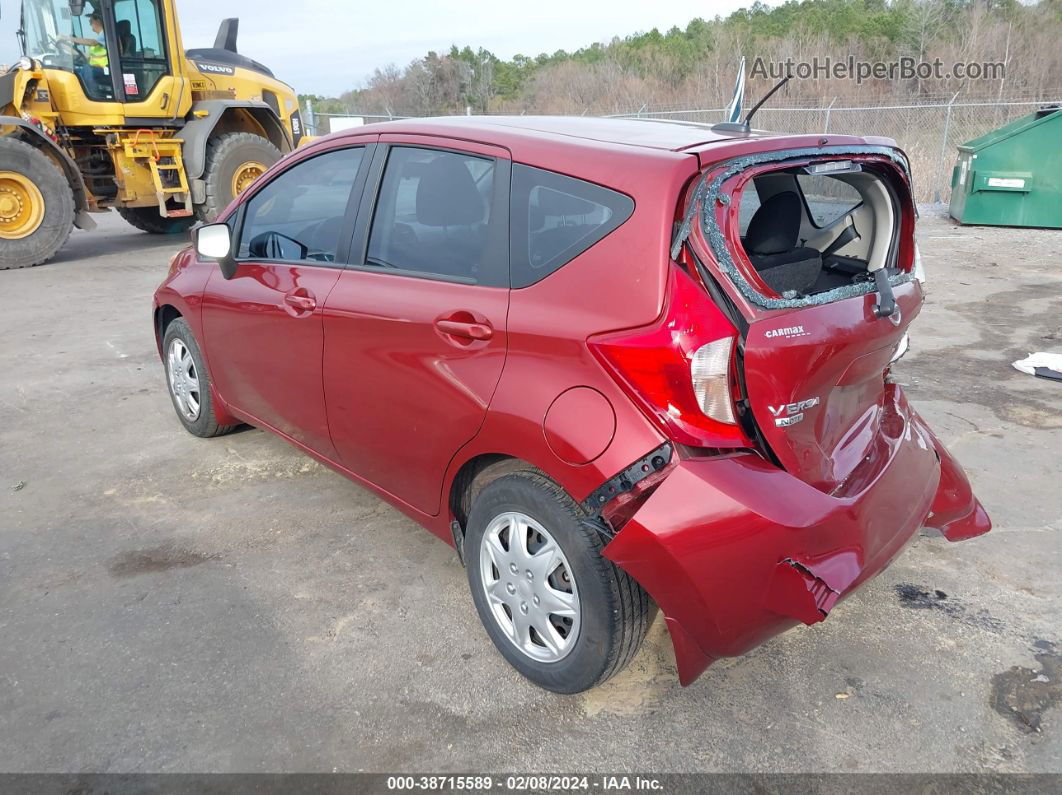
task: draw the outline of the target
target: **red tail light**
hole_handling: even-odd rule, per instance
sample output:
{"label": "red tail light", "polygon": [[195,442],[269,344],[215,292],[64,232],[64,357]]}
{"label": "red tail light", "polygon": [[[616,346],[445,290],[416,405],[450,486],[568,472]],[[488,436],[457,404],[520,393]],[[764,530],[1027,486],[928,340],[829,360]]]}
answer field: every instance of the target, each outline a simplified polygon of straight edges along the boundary
{"label": "red tail light", "polygon": [[648,327],[596,336],[588,340],[590,348],[625,389],[651,417],[660,423],[670,438],[681,444],[699,447],[751,447],[752,443],[736,423],[731,392],[736,331],[703,290],[676,266],[672,266],[669,278],[668,302],[662,319]]}

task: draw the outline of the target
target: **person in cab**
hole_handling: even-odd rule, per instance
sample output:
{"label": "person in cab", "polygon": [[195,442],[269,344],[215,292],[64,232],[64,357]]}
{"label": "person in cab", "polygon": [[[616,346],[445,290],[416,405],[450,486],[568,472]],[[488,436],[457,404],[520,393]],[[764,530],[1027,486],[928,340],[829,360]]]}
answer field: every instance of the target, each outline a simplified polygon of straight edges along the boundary
{"label": "person in cab", "polygon": [[108,83],[109,67],[109,58],[102,17],[97,13],[91,13],[89,20],[90,28],[94,34],[94,38],[69,36],[62,37],[73,44],[82,46],[87,48],[87,62],[85,66],[78,70],[82,78],[87,84],[91,81],[98,84]]}

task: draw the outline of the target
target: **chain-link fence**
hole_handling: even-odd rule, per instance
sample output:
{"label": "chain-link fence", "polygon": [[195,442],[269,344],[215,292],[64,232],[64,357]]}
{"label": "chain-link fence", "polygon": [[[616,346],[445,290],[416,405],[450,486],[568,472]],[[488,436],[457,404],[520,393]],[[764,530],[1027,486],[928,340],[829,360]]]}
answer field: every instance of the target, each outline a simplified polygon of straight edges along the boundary
{"label": "chain-link fence", "polygon": [[[909,156],[915,181],[916,199],[920,202],[949,201],[952,167],[955,161],[957,146],[1051,103],[1037,102],[952,102],[939,103],[856,107],[831,105],[816,108],[798,107],[764,107],[756,113],[755,126],[761,129],[810,134],[825,133],[888,137],[896,140]],[[657,118],[713,123],[723,118],[723,109],[699,110],[647,110],[616,116],[630,118]]]}
{"label": "chain-link fence", "polygon": [[[820,107],[788,107],[766,106],[758,111],[754,120],[756,128],[798,134],[830,133],[888,137],[896,140],[909,156],[914,176],[917,202],[949,202],[952,170],[958,145],[1049,104],[1042,101],[962,102],[953,100],[934,103],[854,107],[832,104]],[[665,109],[643,108],[636,112],[610,115],[617,118],[652,118],[713,124],[723,120],[725,109]],[[313,119],[319,135],[355,124],[403,118],[408,116],[314,114]]]}

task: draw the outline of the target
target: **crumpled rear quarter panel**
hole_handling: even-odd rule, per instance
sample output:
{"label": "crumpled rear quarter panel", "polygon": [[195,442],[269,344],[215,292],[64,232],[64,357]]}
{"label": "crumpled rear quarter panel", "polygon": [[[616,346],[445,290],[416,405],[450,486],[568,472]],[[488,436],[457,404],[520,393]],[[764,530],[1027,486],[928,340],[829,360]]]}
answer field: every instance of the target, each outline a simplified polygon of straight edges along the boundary
{"label": "crumpled rear quarter panel", "polygon": [[[675,649],[680,681],[685,685],[696,679],[715,658],[742,654],[772,636],[802,621],[809,623],[822,620],[833,604],[886,567],[915,535],[933,509],[957,523],[956,513],[984,512],[970,492],[963,473],[908,404],[899,386],[887,385],[885,400],[888,410],[903,421],[887,423],[893,432],[887,439],[891,449],[887,464],[855,493],[839,496],[825,493],[752,454],[681,460],[604,550],[603,554],[633,576],[656,601],[667,621]],[[938,447],[943,453],[949,488],[957,495],[958,503],[942,489]],[[953,482],[957,472],[963,483]]]}

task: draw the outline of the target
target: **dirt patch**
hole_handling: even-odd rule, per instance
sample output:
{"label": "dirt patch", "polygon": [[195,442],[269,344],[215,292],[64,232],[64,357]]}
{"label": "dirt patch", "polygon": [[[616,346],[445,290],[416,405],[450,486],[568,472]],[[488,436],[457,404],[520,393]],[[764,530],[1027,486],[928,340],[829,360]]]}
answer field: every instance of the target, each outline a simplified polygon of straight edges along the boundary
{"label": "dirt patch", "polygon": [[[947,307],[968,322],[978,335],[977,341],[962,339],[959,344],[936,350],[920,351],[897,366],[896,372],[903,379],[916,379],[910,390],[916,396],[927,395],[960,403],[976,403],[992,411],[1000,420],[1031,428],[1046,429],[1062,427],[1062,417],[1056,404],[1045,402],[1022,388],[1025,377],[1013,370],[1011,362],[1038,350],[1047,350],[1045,342],[1062,311],[1062,297],[1041,301],[1046,296],[1061,295],[1058,281],[1053,280],[1026,284],[1014,289],[990,293],[980,300],[963,303],[948,303]],[[1041,305],[1035,310],[1031,308],[1039,300]]]}
{"label": "dirt patch", "polygon": [[217,557],[171,545],[165,545],[153,548],[132,550],[118,554],[109,561],[108,569],[114,578],[125,578],[164,571],[177,568],[187,568],[199,565]]}
{"label": "dirt patch", "polygon": [[258,481],[276,479],[285,479],[315,474],[324,470],[323,466],[314,460],[302,455],[290,455],[280,459],[264,460],[251,460],[241,459],[231,460],[205,471],[192,472],[191,478],[201,482],[205,481],[214,487],[244,481]]}
{"label": "dirt patch", "polygon": [[1033,656],[1041,666],[1039,670],[1016,666],[993,676],[990,691],[990,704],[995,711],[1010,721],[1021,731],[1027,733],[1038,733],[1042,731],[1042,720],[1045,712],[1062,701],[1062,656],[1055,651],[1054,644],[1041,640],[1034,644],[1040,651]]}
{"label": "dirt patch", "polygon": [[584,714],[589,718],[602,713],[629,717],[652,712],[668,699],[678,685],[678,680],[670,638],[663,618],[659,614],[650,627],[642,646],[628,667],[603,684],[579,695]]}

